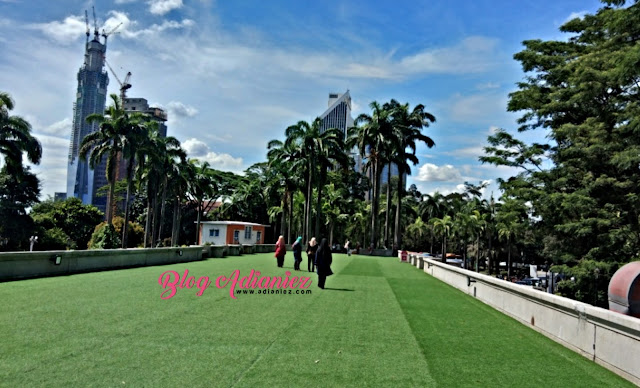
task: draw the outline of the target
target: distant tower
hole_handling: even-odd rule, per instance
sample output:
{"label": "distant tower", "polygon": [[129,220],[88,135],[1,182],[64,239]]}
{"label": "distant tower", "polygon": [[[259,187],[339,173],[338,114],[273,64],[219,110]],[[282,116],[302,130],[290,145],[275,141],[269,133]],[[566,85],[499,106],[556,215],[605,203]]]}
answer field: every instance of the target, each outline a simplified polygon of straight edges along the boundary
{"label": "distant tower", "polygon": [[158,122],[158,132],[161,137],[166,137],[167,129],[166,123],[167,119],[167,113],[163,109],[156,107],[149,106],[148,101],[143,98],[124,98],[123,106],[125,111],[129,113],[138,112],[142,113],[147,114],[154,120]]}
{"label": "distant tower", "polygon": [[78,83],[76,98],[73,109],[73,122],[69,152],[67,179],[67,198],[76,197],[81,199],[83,203],[96,205],[103,213],[106,209],[106,197],[96,197],[97,189],[107,184],[105,173],[105,167],[106,161],[102,161],[94,170],[90,170],[87,160],[79,158],[78,154],[81,143],[85,136],[98,130],[99,126],[96,122],[91,124],[86,122],[86,117],[93,113],[104,113],[109,79],[104,67],[106,50],[106,39],[104,44],[100,42],[100,35],[96,24],[93,39],[89,41],[90,33],[88,23],[88,19],[85,14],[87,26],[84,62],[77,75]]}
{"label": "distant tower", "polygon": [[[328,108],[320,117],[322,121],[321,128],[321,132],[331,128],[336,128],[342,131],[343,135],[343,141],[347,139],[347,130],[354,125],[354,121],[351,115],[351,98],[348,90],[343,94],[333,93],[329,93]],[[362,172],[362,160],[359,155],[358,150],[355,148],[349,151],[349,152],[355,161],[355,165],[354,169],[359,172]]]}
{"label": "distant tower", "polygon": [[319,117],[322,121],[321,132],[331,128],[337,128],[341,130],[343,134],[343,140],[346,140],[347,133],[347,129],[353,126],[354,121],[351,115],[351,98],[348,90],[344,94],[332,93],[329,94],[328,109]]}

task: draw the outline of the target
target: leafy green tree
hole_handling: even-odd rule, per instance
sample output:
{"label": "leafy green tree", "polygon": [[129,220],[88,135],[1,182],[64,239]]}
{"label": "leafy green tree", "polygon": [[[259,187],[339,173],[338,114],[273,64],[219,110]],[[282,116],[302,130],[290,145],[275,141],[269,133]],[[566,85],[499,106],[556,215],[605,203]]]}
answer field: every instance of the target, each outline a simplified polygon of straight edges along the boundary
{"label": "leafy green tree", "polygon": [[121,245],[121,241],[118,233],[112,223],[103,222],[96,227],[94,232],[89,242],[88,247],[90,249],[118,249]]}
{"label": "leafy green tree", "polygon": [[70,239],[68,235],[64,231],[64,230],[58,227],[55,227],[50,229],[42,230],[42,233],[38,233],[39,237],[38,243],[34,245],[34,250],[44,251],[53,250],[64,250],[70,248],[69,243]]}
{"label": "leafy green tree", "polygon": [[630,6],[624,1],[603,1],[607,5],[594,13],[566,22],[559,30],[570,35],[563,41],[528,40],[524,42],[524,50],[514,55],[528,75],[510,96],[508,110],[522,113],[518,132],[544,130],[549,141],[545,144],[528,144],[505,131],[500,131],[490,137],[484,162],[515,167],[521,170],[519,175],[501,183],[506,195],[531,204],[534,233],[544,244],[543,250],[549,261],[570,267],[579,266],[582,260],[611,263],[620,260],[626,261],[638,259],[640,250],[640,139],[637,135],[640,113],[638,101],[640,72],[637,59],[640,18],[637,2]]}
{"label": "leafy green tree", "polygon": [[[104,215],[99,209],[92,205],[86,205],[78,198],[73,197],[62,201],[47,200],[34,205],[30,214],[36,225],[44,230],[61,229],[67,236],[69,241],[65,241],[64,248],[68,247],[74,249],[86,249],[96,226],[103,220]],[[61,234],[52,232],[52,236]],[[38,244],[41,246],[37,249],[42,249],[42,244]]]}
{"label": "leafy green tree", "polygon": [[23,170],[23,154],[26,153],[27,159],[32,163],[39,164],[42,154],[42,147],[36,138],[31,135],[31,125],[22,117],[10,115],[10,111],[14,109],[14,102],[8,93],[0,92],[0,153],[4,158],[6,170],[9,174],[21,174]]}
{"label": "leafy green tree", "polygon": [[9,167],[5,165],[0,171],[0,250],[10,251],[14,250],[27,249],[29,244],[29,238],[35,231],[35,227],[32,219],[27,213],[27,209],[31,207],[39,201],[38,198],[40,194],[40,183],[36,176],[32,174],[29,167],[24,167],[20,174],[9,173]]}

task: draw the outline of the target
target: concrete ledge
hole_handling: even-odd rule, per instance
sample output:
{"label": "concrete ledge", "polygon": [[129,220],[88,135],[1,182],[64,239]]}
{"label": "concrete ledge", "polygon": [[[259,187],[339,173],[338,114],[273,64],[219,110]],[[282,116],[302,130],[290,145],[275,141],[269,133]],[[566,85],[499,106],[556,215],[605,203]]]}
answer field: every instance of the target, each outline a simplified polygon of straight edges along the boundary
{"label": "concrete ledge", "polygon": [[226,256],[227,248],[226,246],[212,246],[211,245],[210,250],[211,253],[209,257],[214,258],[221,258],[225,256]]}
{"label": "concrete ledge", "polygon": [[227,255],[232,256],[236,256],[241,255],[241,245],[227,245]]}
{"label": "concrete ledge", "polygon": [[[191,247],[154,248],[148,249],[139,248],[129,249],[70,251],[9,252],[0,253],[0,281],[4,281],[47,276],[53,276],[112,269],[159,265],[202,260],[203,247]],[[55,264],[57,258],[59,258],[59,264]]]}
{"label": "concrete ledge", "polygon": [[555,295],[467,270],[444,264],[438,261],[425,258],[423,271],[512,317],[535,330],[592,360],[640,386],[640,364],[636,355],[640,355],[640,319],[631,317]]}

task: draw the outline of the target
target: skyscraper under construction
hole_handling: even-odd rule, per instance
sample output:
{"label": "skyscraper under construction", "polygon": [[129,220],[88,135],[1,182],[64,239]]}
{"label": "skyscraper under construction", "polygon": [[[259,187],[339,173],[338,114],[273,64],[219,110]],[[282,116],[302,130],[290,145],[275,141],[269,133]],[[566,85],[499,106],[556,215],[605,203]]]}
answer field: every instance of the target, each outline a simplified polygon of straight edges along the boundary
{"label": "skyscraper under construction", "polygon": [[86,118],[90,113],[104,113],[109,79],[107,73],[104,69],[107,37],[103,32],[104,44],[100,40],[100,35],[96,26],[93,39],[89,40],[90,34],[87,24],[87,34],[85,49],[84,62],[77,75],[78,84],[75,103],[73,109],[73,122],[69,152],[67,180],[67,197],[76,197],[81,199],[83,203],[96,205],[103,213],[106,209],[106,197],[96,197],[97,190],[101,187],[107,185],[104,159],[94,170],[90,169],[87,160],[79,158],[79,148],[84,137],[90,133],[97,131],[99,126],[97,123],[87,123]]}

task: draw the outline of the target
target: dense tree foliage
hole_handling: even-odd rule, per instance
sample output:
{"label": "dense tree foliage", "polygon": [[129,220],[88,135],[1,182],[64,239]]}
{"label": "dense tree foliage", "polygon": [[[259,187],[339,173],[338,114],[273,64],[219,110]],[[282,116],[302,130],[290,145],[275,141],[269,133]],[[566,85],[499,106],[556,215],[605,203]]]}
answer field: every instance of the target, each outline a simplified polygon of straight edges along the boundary
{"label": "dense tree foliage", "polygon": [[[86,249],[88,243],[95,228],[104,218],[104,214],[94,206],[90,205],[84,205],[80,199],[76,198],[69,198],[64,201],[60,201],[56,202],[50,199],[39,203],[34,206],[30,214],[39,230],[41,234],[49,233],[46,235],[51,237],[50,245],[56,245],[56,249]],[[41,241],[36,248],[39,250],[47,250],[51,248],[46,241]],[[59,231],[63,232],[66,237],[62,242],[63,235]]]}
{"label": "dense tree foliage", "polygon": [[[637,259],[640,246],[640,105],[638,101],[640,90],[640,6],[637,2],[625,8],[624,1],[606,1],[607,5],[595,14],[573,19],[562,26],[560,30],[570,35],[566,41],[529,40],[524,42],[525,49],[514,56],[528,75],[518,86],[519,90],[510,95],[508,110],[523,113],[518,132],[543,130],[549,142],[540,144],[527,144],[503,130],[490,137],[484,162],[521,168],[522,173],[501,184],[506,196],[529,206],[530,219],[535,222],[528,227],[516,221],[509,227],[511,238],[522,240],[520,231],[532,233],[541,244],[544,255],[551,263],[566,264],[564,271],[577,265],[577,283],[571,287],[564,286],[564,292],[579,300],[590,302],[597,299],[585,293],[582,286],[585,270],[590,271],[584,263],[617,263]],[[600,271],[603,277],[610,276],[609,269]],[[608,281],[598,282],[604,290]]]}

